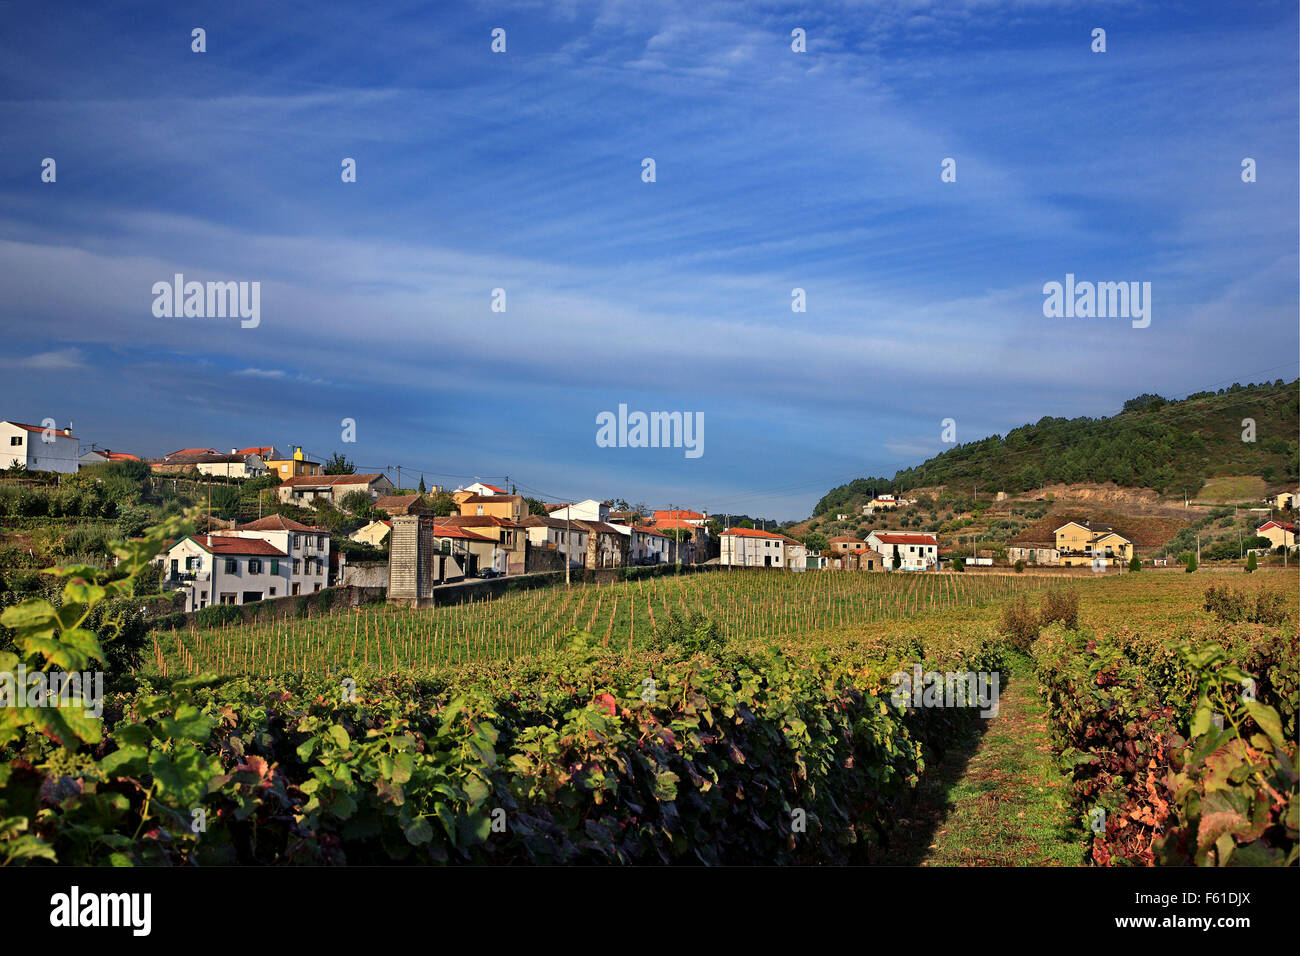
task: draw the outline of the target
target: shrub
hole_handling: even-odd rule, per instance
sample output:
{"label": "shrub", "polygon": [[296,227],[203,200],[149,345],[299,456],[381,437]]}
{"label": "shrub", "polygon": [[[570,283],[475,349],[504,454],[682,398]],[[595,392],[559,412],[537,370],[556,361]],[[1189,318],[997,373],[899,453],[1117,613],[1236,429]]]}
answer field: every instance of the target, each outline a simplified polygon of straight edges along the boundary
{"label": "shrub", "polygon": [[965,568],[964,558],[957,556],[952,559],[952,569],[956,572],[964,572]]}
{"label": "shrub", "polygon": [[1014,569],[1016,573],[1023,573],[1025,566],[1025,562],[1021,559],[1017,559],[1014,565]]}
{"label": "shrub", "polygon": [[1040,621],[1041,626],[1045,626],[1058,621],[1068,630],[1076,630],[1078,625],[1078,595],[1072,591],[1063,591],[1054,589],[1048,591],[1044,596],[1041,604]]}
{"label": "shrub", "polygon": [[1140,572],[1142,569],[1142,563],[1136,552],[1132,557],[1129,564],[1129,572]]}
{"label": "shrub", "polygon": [[1039,623],[1026,598],[1022,595],[1016,598],[1005,606],[1002,613],[999,630],[1012,646],[1021,650],[1027,650],[1039,636]]}
{"label": "shrub", "polygon": [[1257,557],[1254,551],[1251,551],[1248,556],[1246,561],[1244,570],[1248,573],[1254,572],[1258,567]]}
{"label": "shrub", "polygon": [[1195,555],[1192,554],[1187,557],[1186,572],[1189,573],[1195,572],[1198,568],[1197,561]]}
{"label": "shrub", "polygon": [[238,605],[216,604],[198,610],[194,616],[195,624],[200,627],[220,626],[229,623],[242,623],[243,615]]}
{"label": "shrub", "polygon": [[721,651],[725,646],[725,639],[718,622],[699,612],[693,612],[684,617],[674,610],[666,621],[655,628],[655,643],[658,648],[665,649],[675,646],[683,649],[686,654],[703,653],[709,654]]}

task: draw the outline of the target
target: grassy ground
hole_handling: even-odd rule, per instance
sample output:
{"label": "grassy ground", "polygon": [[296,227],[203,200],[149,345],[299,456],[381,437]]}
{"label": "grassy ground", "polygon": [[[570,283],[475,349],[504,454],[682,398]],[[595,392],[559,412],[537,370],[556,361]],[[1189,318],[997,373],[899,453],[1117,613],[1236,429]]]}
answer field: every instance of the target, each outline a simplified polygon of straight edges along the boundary
{"label": "grassy ground", "polygon": [[1015,678],[1001,696],[1001,705],[959,778],[945,796],[948,809],[921,864],[925,866],[1082,866],[1087,841],[1080,825],[1069,818],[1065,782],[1050,747],[1045,712],[1028,660],[1022,657],[1015,662]]}
{"label": "grassy ground", "polygon": [[1086,842],[1083,828],[1070,819],[1064,776],[1059,772],[1050,746],[1044,710],[1028,658],[1017,654],[1009,683],[1001,689],[999,714],[984,725],[983,730],[950,751],[923,778],[914,804],[899,830],[900,840],[878,861],[883,864],[934,866],[1075,866],[1084,864]]}

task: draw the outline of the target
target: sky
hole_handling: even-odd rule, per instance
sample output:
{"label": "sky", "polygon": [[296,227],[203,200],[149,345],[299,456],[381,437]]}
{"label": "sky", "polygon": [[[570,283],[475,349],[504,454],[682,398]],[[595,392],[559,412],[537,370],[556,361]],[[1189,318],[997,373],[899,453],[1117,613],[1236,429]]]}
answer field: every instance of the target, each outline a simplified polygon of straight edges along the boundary
{"label": "sky", "polygon": [[[962,443],[1050,416],[1109,415],[1138,393],[1178,396],[1231,383],[1295,378],[1300,368],[1297,6],[1293,3],[1066,2],[1054,0],[787,4],[541,0],[517,3],[198,3],[0,3],[0,420],[70,422],[81,443],[155,457],[185,447],[301,446],[320,459],[340,450],[365,472],[396,466],[452,488],[481,477],[548,500],[610,499],[788,519],[804,518],[827,489],[859,476],[888,475],[942,451],[945,418]],[[1043,286],[1070,274],[1078,281],[1151,283],[1151,319],[1045,317]],[[187,281],[259,282],[260,319],[155,316],[153,285],[181,273]],[[598,415],[677,410],[703,420],[703,451],[598,445]],[[343,159],[355,160],[356,182],[343,182]],[[1254,159],[1255,182],[1243,182],[1243,159]]]}

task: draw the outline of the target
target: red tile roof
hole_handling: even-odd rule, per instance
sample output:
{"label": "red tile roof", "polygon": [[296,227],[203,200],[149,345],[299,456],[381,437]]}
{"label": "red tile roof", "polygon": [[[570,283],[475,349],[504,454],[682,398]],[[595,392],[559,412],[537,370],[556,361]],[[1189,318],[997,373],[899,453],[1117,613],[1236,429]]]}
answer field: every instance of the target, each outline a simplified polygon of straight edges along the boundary
{"label": "red tile roof", "polygon": [[238,530],[261,531],[284,531],[314,533],[328,533],[328,529],[306,525],[279,514],[264,517],[238,526]]}
{"label": "red tile roof", "polygon": [[168,550],[184,540],[190,540],[203,549],[213,554],[287,557],[286,553],[276,548],[268,542],[258,538],[242,538],[234,536],[206,535],[193,535],[175,542],[168,546]]}
{"label": "red tile roof", "polygon": [[439,524],[452,524],[464,527],[488,526],[518,528],[522,526],[507,519],[488,515],[475,515],[471,516],[459,515],[441,517],[437,520]]}
{"label": "red tile roof", "polygon": [[[45,428],[18,422],[9,421],[5,423],[34,432],[42,433],[46,431]],[[51,429],[52,432],[63,437],[77,437],[64,434],[64,429],[55,427]]]}
{"label": "red tile roof", "polygon": [[656,519],[653,523],[652,527],[662,529],[695,531],[700,527],[684,519]]}
{"label": "red tile roof", "polygon": [[777,534],[757,529],[734,527],[725,530],[722,535],[735,535],[745,537],[755,537],[781,539],[784,536]]}
{"label": "red tile roof", "polygon": [[938,546],[937,540],[933,535],[923,534],[888,533],[876,533],[876,538],[881,542],[887,544],[928,545]]}
{"label": "red tile roof", "polygon": [[387,476],[377,473],[371,474],[355,474],[333,475],[297,476],[286,479],[281,482],[281,487],[288,486],[308,486],[366,484]]}
{"label": "red tile roof", "polygon": [[656,510],[653,515],[654,518],[657,523],[664,520],[701,520],[704,518],[703,514],[689,510]]}
{"label": "red tile roof", "polygon": [[215,449],[207,448],[188,448],[173,452],[165,456],[165,460],[179,456],[193,456],[198,455],[219,454]]}
{"label": "red tile roof", "polygon": [[1296,527],[1293,523],[1280,522],[1276,520],[1271,520],[1257,528],[1257,531],[1261,531],[1271,527],[1277,527],[1289,533],[1295,533]]}
{"label": "red tile roof", "polygon": [[236,454],[245,455],[256,455],[260,457],[264,456],[274,451],[274,446],[257,446],[237,450]]}
{"label": "red tile roof", "polygon": [[434,524],[433,529],[433,536],[490,542],[495,542],[495,539],[486,536],[454,525],[444,524]]}
{"label": "red tile roof", "polygon": [[850,535],[836,535],[827,540],[832,543],[843,542],[859,543],[863,544],[867,543],[863,540]]}

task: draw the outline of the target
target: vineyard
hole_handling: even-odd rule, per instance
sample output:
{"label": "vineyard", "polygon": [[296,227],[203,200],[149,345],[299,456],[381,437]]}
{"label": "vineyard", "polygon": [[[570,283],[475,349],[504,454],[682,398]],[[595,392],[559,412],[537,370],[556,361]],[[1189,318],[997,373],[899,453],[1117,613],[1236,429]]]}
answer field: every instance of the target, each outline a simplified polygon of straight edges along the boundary
{"label": "vineyard", "polygon": [[828,574],[775,574],[756,569],[721,573],[643,579],[632,582],[513,592],[494,600],[416,611],[380,606],[299,619],[278,619],[255,624],[156,633],[148,670],[166,677],[201,673],[272,675],[286,672],[319,674],[417,672],[440,666],[516,659],[565,646],[567,634],[576,629],[598,636],[603,648],[632,650],[645,644],[672,615],[705,614],[735,643],[799,640],[822,632],[913,618],[922,613],[975,607],[1014,593],[1045,587],[1045,580],[1016,575]]}
{"label": "vineyard", "polygon": [[[1058,583],[1017,575],[785,574],[758,570],[509,593],[495,601],[415,611],[377,607],[241,626],[156,633],[145,666],[111,674],[101,720],[74,707],[0,707],[0,862],[97,865],[555,863],[889,863],[891,848],[915,840],[920,800],[945,767],[960,766],[995,717],[968,706],[894,699],[898,675],[919,671],[993,674],[1043,694],[1059,771],[1046,766],[1044,784],[1063,796],[1038,802],[1048,824],[1036,832],[1099,864],[1292,864],[1296,861],[1297,597],[1291,574],[1223,575],[1128,574]],[[15,650],[0,650],[0,671],[92,668],[119,627],[101,606],[125,599],[166,534],[118,547],[118,570],[67,567],[59,605],[34,598],[3,612]],[[974,798],[1004,804],[1020,795],[993,790]]]}

